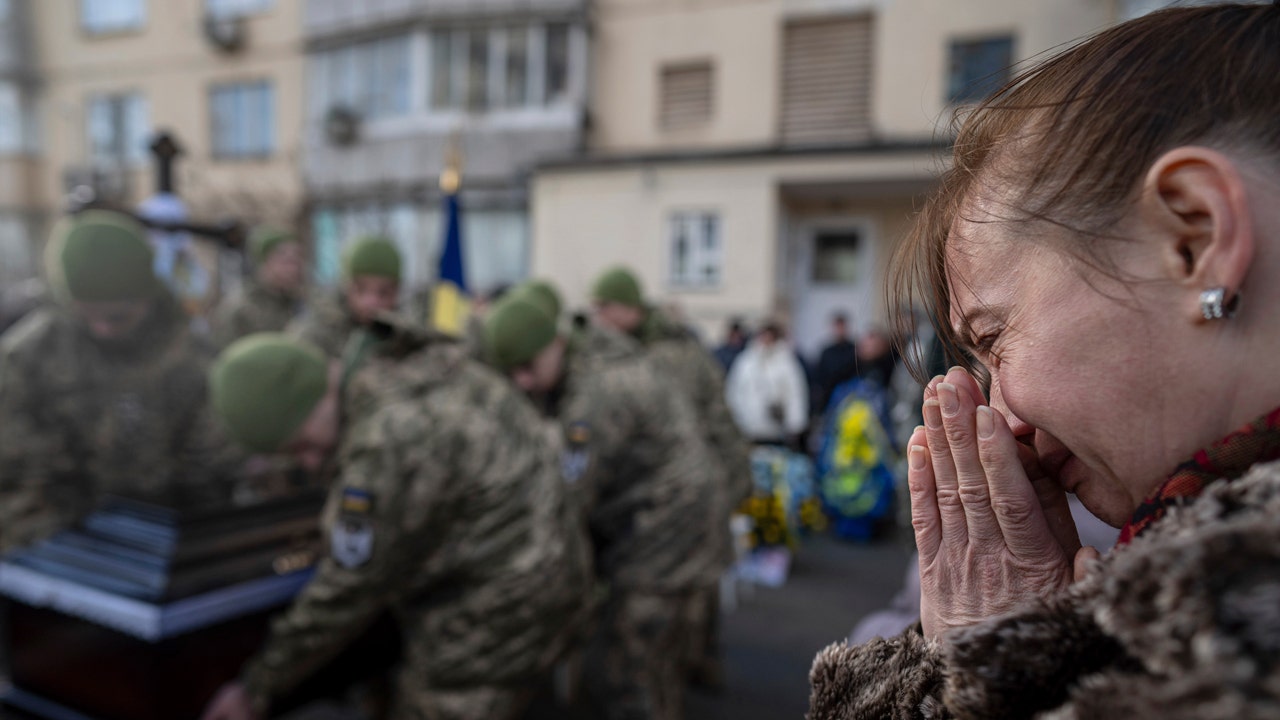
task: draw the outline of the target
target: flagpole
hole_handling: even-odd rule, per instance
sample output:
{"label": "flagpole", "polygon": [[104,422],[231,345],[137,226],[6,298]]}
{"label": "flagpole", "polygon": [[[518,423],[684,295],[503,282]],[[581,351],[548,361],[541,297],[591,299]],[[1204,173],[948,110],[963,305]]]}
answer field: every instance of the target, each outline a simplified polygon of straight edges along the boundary
{"label": "flagpole", "polygon": [[446,151],[445,166],[440,177],[440,188],[442,193],[443,237],[433,302],[432,323],[436,329],[455,336],[462,336],[466,330],[470,315],[470,307],[464,262],[461,209],[459,198],[462,160],[460,145],[460,130],[452,134]]}

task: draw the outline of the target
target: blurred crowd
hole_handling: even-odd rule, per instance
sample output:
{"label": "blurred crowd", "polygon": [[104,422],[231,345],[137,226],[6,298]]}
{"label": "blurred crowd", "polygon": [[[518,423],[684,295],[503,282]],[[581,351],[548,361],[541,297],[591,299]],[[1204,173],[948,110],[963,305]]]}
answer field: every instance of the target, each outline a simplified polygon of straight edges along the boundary
{"label": "blurred crowd", "polygon": [[[0,357],[0,551],[36,545],[77,524],[111,495],[142,499],[178,508],[240,507],[313,489],[329,493],[322,520],[326,538],[311,581],[277,619],[262,647],[210,702],[206,718],[260,718],[383,616],[393,616],[404,650],[383,706],[391,717],[517,718],[559,671],[557,703],[585,705],[601,718],[679,718],[685,685],[722,686],[718,623],[720,580],[735,559],[729,516],[751,490],[749,445],[735,420],[757,439],[784,440],[808,424],[808,383],[789,376],[780,434],[770,435],[779,410],[765,407],[755,426],[726,402],[723,369],[687,326],[652,303],[626,267],[605,271],[593,286],[589,322],[571,320],[554,285],[533,281],[465,307],[453,333],[439,325],[441,296],[428,291],[404,297],[400,253],[385,237],[357,238],[344,256],[342,282],[330,289],[307,288],[300,242],[288,232],[258,227],[247,244],[253,272],[212,314],[209,333],[199,332],[154,269],[154,254],[144,227],[126,213],[90,209],[61,220],[49,241],[44,285],[7,291]],[[735,365],[760,371],[732,382],[769,383],[782,333],[775,328],[772,346],[748,349]]]}

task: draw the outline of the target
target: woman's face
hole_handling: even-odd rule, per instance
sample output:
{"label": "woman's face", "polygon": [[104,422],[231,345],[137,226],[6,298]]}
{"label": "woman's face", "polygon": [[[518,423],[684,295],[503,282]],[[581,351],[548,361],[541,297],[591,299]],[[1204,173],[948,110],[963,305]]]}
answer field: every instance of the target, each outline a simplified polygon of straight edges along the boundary
{"label": "woman's face", "polygon": [[[1122,525],[1174,467],[1194,451],[1177,422],[1191,409],[1177,384],[1186,371],[1180,368],[1180,318],[1168,282],[1122,283],[1084,265],[1059,248],[1069,241],[1064,230],[1031,223],[1005,222],[976,205],[956,224],[948,241],[947,258],[952,302],[950,319],[991,374],[991,405],[1006,415],[1017,439],[1034,446],[1042,467],[1095,514],[1115,526]],[[1159,255],[1153,242],[1117,243],[1118,276],[1155,278]],[[1027,237],[1031,233],[1059,233],[1063,238]]]}

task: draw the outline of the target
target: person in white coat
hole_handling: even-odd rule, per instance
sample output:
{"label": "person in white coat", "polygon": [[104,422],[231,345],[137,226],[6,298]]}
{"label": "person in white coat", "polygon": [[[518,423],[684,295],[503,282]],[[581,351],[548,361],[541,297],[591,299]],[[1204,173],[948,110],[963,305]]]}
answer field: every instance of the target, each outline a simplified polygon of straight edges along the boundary
{"label": "person in white coat", "polygon": [[735,420],[745,435],[755,443],[795,446],[797,438],[805,429],[808,419],[808,390],[803,370],[793,350],[784,342],[780,328],[775,324],[767,324],[734,364],[727,378],[726,401]]}

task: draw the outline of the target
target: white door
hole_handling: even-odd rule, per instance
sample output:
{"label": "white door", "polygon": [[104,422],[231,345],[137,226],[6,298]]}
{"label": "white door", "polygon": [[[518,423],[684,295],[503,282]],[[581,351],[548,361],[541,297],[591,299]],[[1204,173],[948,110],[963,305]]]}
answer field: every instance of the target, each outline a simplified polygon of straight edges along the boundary
{"label": "white door", "polygon": [[790,282],[792,309],[791,325],[794,343],[806,359],[814,360],[830,339],[831,318],[838,312],[848,317],[851,336],[855,337],[873,322],[876,304],[875,271],[876,260],[873,224],[867,219],[844,218],[801,223],[793,239]]}

